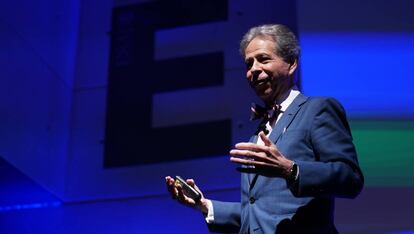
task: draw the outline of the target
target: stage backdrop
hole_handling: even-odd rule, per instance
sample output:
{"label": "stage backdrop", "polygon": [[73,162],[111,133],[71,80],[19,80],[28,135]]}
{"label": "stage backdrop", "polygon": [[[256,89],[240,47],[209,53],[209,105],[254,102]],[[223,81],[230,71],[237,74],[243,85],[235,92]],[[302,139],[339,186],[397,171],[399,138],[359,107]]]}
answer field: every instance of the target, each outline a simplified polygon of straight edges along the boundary
{"label": "stage backdrop", "polygon": [[[414,115],[411,70],[414,65],[413,2],[408,0],[330,1],[326,0],[306,1],[243,0],[213,1],[144,1],[136,0],[38,1],[18,0],[7,2],[0,10],[1,54],[0,107],[0,155],[6,160],[0,165],[10,165],[22,173],[11,173],[23,180],[1,180],[15,193],[0,191],[8,205],[0,207],[0,233],[167,233],[206,233],[207,229],[198,213],[174,203],[166,192],[163,181],[164,175],[178,175],[195,178],[209,197],[234,201],[239,199],[239,174],[228,160],[227,151],[237,142],[247,140],[256,125],[248,121],[250,103],[257,100],[245,81],[245,67],[238,53],[239,40],[249,27],[259,24],[276,22],[287,24],[298,32],[303,51],[300,64],[300,86],[305,95],[330,95],[341,101],[347,111],[367,185],[357,200],[337,199],[337,223],[341,233],[380,233],[414,229],[412,222],[414,179],[413,165]],[[22,200],[14,194],[22,188],[28,189],[27,180],[38,186],[33,190],[22,190],[27,196]],[[43,201],[33,194],[41,188],[45,194]],[[180,223],[183,217],[189,218],[186,227]]]}

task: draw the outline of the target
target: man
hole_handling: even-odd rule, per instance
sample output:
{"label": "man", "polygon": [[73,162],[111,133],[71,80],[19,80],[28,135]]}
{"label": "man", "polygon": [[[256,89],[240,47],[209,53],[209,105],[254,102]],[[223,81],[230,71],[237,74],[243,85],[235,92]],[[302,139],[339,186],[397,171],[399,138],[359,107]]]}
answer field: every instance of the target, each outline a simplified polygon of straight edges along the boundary
{"label": "man", "polygon": [[[200,209],[205,215],[209,230],[217,232],[264,233],[338,233],[334,225],[334,197],[352,198],[358,195],[363,186],[363,176],[358,164],[356,152],[344,110],[340,104],[332,98],[306,97],[296,89],[294,75],[297,68],[300,51],[297,39],[289,29],[282,25],[263,25],[250,29],[244,36],[241,42],[240,50],[247,67],[246,77],[251,87],[265,104],[266,108],[253,107],[252,111],[257,116],[261,114],[263,118],[256,135],[250,141],[236,144],[234,149],[230,151],[230,161],[241,165],[241,202],[233,203],[210,200],[202,196],[201,200],[195,201],[184,194],[181,186],[175,184],[173,179],[167,175],[166,180],[168,189],[174,198],[184,204]],[[199,191],[193,180],[187,180],[188,184]]]}

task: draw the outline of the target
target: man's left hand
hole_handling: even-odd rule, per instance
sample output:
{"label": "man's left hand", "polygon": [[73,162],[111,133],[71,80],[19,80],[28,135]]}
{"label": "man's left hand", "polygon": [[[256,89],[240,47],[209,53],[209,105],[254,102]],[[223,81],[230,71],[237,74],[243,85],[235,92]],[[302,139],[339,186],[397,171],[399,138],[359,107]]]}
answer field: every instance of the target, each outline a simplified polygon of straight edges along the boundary
{"label": "man's left hand", "polygon": [[236,144],[234,149],[230,151],[230,161],[239,164],[248,166],[246,171],[262,174],[268,176],[285,177],[289,176],[291,170],[294,162],[288,159],[279,151],[274,143],[262,132],[260,132],[259,136],[264,143],[264,145],[259,145],[254,143],[248,142],[244,142]]}

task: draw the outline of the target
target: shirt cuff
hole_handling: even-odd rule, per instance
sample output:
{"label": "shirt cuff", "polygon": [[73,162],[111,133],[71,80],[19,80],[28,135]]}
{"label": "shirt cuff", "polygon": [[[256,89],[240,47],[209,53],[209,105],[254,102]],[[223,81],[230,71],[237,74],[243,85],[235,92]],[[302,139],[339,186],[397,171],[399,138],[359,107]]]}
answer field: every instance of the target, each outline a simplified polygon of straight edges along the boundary
{"label": "shirt cuff", "polygon": [[205,216],[205,220],[207,223],[208,224],[212,224],[214,221],[214,212],[212,201],[207,199],[207,203],[208,211],[206,215]]}

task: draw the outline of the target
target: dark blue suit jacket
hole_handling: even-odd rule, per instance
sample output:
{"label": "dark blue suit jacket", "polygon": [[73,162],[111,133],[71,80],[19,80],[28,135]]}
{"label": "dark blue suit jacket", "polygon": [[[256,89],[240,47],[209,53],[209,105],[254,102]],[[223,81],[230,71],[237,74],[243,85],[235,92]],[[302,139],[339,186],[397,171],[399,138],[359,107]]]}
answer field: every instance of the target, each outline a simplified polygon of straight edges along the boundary
{"label": "dark blue suit jacket", "polygon": [[[266,233],[276,233],[280,234],[291,233],[337,233],[333,222],[334,202],[334,197],[347,197],[352,198],[359,194],[363,186],[363,176],[358,164],[357,156],[348,124],[343,107],[334,99],[318,97],[309,98],[299,94],[285,112],[276,125],[269,137],[276,145],[283,155],[296,162],[299,168],[299,178],[296,184],[291,184],[282,178],[263,175],[242,173],[241,178],[241,202],[237,203],[228,202],[212,201],[214,212],[214,223],[208,225],[210,230],[214,232]],[[253,136],[251,141],[256,142],[258,136]]]}

